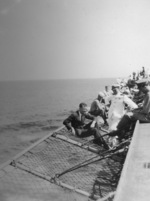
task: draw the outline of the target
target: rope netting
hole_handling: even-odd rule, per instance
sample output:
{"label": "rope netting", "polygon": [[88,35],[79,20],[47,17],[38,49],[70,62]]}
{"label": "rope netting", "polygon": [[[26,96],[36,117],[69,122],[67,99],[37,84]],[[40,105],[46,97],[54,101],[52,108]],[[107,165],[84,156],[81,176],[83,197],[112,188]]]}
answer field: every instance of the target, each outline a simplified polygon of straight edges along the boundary
{"label": "rope netting", "polygon": [[74,192],[70,190],[66,189],[62,189],[62,188],[51,183],[50,182],[40,178],[18,168],[14,168],[11,166],[9,166],[9,169],[0,171],[0,200],[3,201],[63,201],[88,200],[84,198],[86,197],[84,196],[78,195]]}
{"label": "rope netting", "polygon": [[[59,185],[64,187],[66,183],[72,190],[72,198],[68,199],[64,196],[66,200],[76,200],[75,195],[74,189],[78,189],[91,195],[96,195],[100,197],[104,197],[111,192],[116,190],[117,184],[122,166],[120,162],[117,162],[109,158],[94,162],[94,158],[98,157],[98,154],[92,152],[87,150],[82,147],[77,146],[69,142],[55,137],[50,136],[36,146],[31,149],[15,160],[8,166],[12,171],[7,171],[4,169],[0,171],[0,192],[8,191],[7,188],[15,197],[17,191],[17,196],[21,195],[25,196],[30,196],[32,199],[29,200],[43,200],[41,197],[43,195],[45,199],[44,200],[54,200],[56,199],[50,199],[58,187],[55,187]],[[85,160],[89,160],[93,158],[93,162],[90,164],[83,166],[83,167],[77,164],[82,164]],[[62,134],[66,133],[66,129],[63,129],[57,133]],[[71,167],[78,167],[72,170]],[[85,139],[82,139],[82,142],[85,142]],[[58,191],[62,191],[61,187]],[[79,140],[78,138],[75,139]],[[65,171],[70,170],[72,171]]]}
{"label": "rope netting", "polygon": [[54,177],[55,175],[56,174],[61,172],[81,162],[94,156],[94,153],[91,152],[83,149],[79,147],[73,145],[69,143],[56,138],[50,137],[52,138],[47,139],[47,143],[43,142],[45,145],[41,146],[44,148],[38,151],[36,147],[36,150],[33,149],[25,154],[17,160],[16,159],[16,163],[20,164],[23,166],[27,167],[35,172],[37,172],[41,173],[50,177]]}

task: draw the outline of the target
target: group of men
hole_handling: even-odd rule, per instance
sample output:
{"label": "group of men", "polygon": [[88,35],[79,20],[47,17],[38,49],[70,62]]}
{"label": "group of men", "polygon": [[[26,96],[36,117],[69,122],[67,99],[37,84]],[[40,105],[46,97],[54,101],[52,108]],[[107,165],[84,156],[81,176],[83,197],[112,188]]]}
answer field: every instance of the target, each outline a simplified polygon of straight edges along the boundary
{"label": "group of men", "polygon": [[[150,92],[149,79],[142,79],[135,82],[136,87],[135,94],[143,94],[143,98],[142,102],[134,103],[134,96],[130,96],[130,92],[133,91],[128,89],[129,93],[123,93],[127,90],[121,90],[121,86],[117,84],[113,85],[111,91],[106,87],[104,92],[100,92],[97,97],[92,103],[89,110],[86,103],[80,103],[79,108],[76,112],[72,113],[69,117],[65,119],[63,123],[70,132],[78,137],[87,137],[93,135],[95,139],[95,142],[106,149],[109,149],[109,145],[105,141],[102,136],[97,122],[97,117],[100,116],[104,120],[104,124],[109,126],[108,127],[109,136],[118,136],[119,140],[123,138],[124,133],[130,129],[131,124],[134,125],[137,119],[138,120],[143,123],[150,123]],[[88,123],[85,123],[86,118],[87,119],[92,120]],[[123,87],[127,89],[126,86]]]}

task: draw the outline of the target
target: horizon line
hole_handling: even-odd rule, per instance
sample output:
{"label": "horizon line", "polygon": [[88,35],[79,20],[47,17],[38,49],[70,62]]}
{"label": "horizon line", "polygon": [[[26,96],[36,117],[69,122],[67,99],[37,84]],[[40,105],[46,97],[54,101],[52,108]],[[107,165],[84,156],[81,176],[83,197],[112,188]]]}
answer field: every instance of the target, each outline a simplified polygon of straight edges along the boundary
{"label": "horizon line", "polygon": [[60,80],[86,80],[90,79],[88,80],[97,79],[111,79],[122,78],[124,77],[99,77],[95,78],[54,78],[40,79],[17,79],[7,80],[9,79],[4,80],[0,80],[0,82],[6,82],[21,81],[46,81],[57,80],[55,81]]}

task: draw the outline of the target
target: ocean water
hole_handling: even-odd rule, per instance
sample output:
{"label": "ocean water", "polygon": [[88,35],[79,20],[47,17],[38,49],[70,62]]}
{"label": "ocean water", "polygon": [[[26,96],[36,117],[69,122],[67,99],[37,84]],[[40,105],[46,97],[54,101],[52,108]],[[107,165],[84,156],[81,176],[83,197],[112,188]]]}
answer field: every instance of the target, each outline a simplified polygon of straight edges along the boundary
{"label": "ocean water", "polygon": [[0,82],[0,92],[1,96],[0,101],[0,163],[4,162],[30,145],[34,142],[47,134],[51,131],[58,128],[63,125],[62,123],[65,118],[73,111],[77,109],[80,102],[86,102],[90,106],[93,99],[97,97],[98,92],[104,90],[105,85],[111,85],[115,82],[116,78],[107,78],[105,79],[87,79],[65,80],[57,80],[35,81],[12,81]]}

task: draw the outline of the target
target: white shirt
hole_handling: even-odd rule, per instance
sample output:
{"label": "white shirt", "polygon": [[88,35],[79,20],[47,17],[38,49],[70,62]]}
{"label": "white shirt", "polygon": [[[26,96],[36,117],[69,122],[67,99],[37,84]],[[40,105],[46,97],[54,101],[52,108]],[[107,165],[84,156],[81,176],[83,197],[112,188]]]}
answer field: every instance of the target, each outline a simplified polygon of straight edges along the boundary
{"label": "white shirt", "polygon": [[125,113],[125,105],[126,103],[128,107],[129,106],[132,109],[134,109],[138,107],[128,96],[124,95],[122,95],[119,93],[120,94],[113,95],[109,97],[108,96],[108,101],[111,101],[111,103],[108,113],[108,118],[109,130],[116,130],[116,128],[120,120]]}

